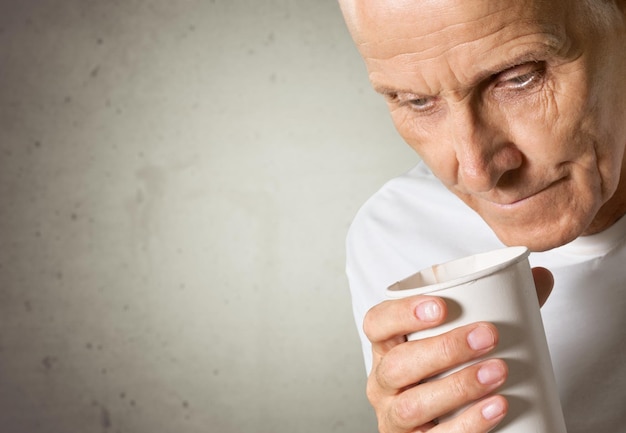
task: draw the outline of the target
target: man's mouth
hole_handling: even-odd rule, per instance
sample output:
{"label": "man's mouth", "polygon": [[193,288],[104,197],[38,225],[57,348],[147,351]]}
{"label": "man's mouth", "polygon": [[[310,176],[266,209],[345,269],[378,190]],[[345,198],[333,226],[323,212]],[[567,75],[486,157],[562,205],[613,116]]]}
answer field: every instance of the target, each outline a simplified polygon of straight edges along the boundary
{"label": "man's mouth", "polygon": [[514,208],[524,204],[527,202],[540,197],[546,192],[564,181],[565,178],[561,178],[544,186],[537,187],[530,190],[532,192],[524,192],[520,194],[515,194],[499,193],[495,196],[491,198],[488,197],[482,198],[486,201],[490,202],[496,206],[503,208]]}

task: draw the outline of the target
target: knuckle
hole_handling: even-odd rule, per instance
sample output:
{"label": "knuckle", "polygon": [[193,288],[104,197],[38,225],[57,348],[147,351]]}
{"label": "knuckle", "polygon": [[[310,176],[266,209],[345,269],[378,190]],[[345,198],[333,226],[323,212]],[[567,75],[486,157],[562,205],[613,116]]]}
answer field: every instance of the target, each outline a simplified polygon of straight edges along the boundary
{"label": "knuckle", "polygon": [[404,357],[399,355],[397,350],[390,350],[381,360],[379,364],[377,369],[378,373],[387,377],[392,376],[397,372],[402,369],[405,361]]}
{"label": "knuckle", "polygon": [[451,364],[456,362],[459,358],[459,354],[462,348],[457,339],[453,335],[449,334],[445,334],[440,337],[439,343],[439,350],[441,357],[446,363]]}
{"label": "knuckle", "polygon": [[448,377],[449,381],[449,390],[450,394],[454,400],[461,401],[466,401],[469,397],[469,391],[468,384],[463,379],[463,375],[459,374],[454,374]]}
{"label": "knuckle", "polygon": [[476,431],[476,427],[475,423],[472,422],[471,419],[466,416],[457,417],[458,423],[457,431],[460,433],[467,433],[471,432]]}
{"label": "knuckle", "polygon": [[393,404],[395,397],[386,396],[379,385],[373,374],[371,374],[368,380],[366,388],[366,395],[371,405],[374,409],[376,413],[378,424],[378,431],[381,433],[388,433],[397,432],[397,421],[393,409]]}
{"label": "knuckle", "polygon": [[393,417],[396,421],[396,424],[400,426],[408,426],[413,424],[416,419],[418,419],[421,411],[421,406],[419,402],[416,398],[410,398],[405,394],[401,394],[397,398],[393,407]]}
{"label": "knuckle", "polygon": [[383,308],[388,301],[384,301],[383,303],[376,305],[368,310],[364,318],[362,327],[363,331],[366,336],[371,342],[377,342],[380,338],[380,315],[381,317],[380,309]]}
{"label": "knuckle", "polygon": [[391,354],[387,354],[387,356],[383,357],[380,362],[376,367],[373,375],[377,384],[384,388],[394,388],[395,379],[397,376],[402,370],[401,360]]}
{"label": "knuckle", "polygon": [[384,413],[380,414],[377,413],[378,427],[378,433],[393,433],[398,431],[394,428],[394,424],[390,421],[390,417],[389,412]]}
{"label": "knuckle", "polygon": [[372,406],[376,407],[378,405],[376,404],[380,399],[380,386],[376,378],[375,379],[375,374],[371,374],[368,379],[366,385],[366,395],[368,400]]}
{"label": "knuckle", "polygon": [[366,336],[370,341],[374,341],[373,338],[374,336],[375,326],[373,325],[374,321],[372,309],[370,309],[365,315],[362,327],[363,331]]}

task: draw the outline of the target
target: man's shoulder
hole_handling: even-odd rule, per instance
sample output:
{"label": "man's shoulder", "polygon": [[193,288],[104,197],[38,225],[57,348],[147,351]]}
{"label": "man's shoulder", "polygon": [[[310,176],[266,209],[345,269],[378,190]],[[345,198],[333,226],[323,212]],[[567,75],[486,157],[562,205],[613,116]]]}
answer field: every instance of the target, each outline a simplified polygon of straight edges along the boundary
{"label": "man's shoulder", "polygon": [[413,219],[415,212],[422,213],[429,213],[436,208],[445,207],[457,207],[460,203],[458,199],[446,189],[424,164],[420,163],[407,172],[388,181],[364,203],[357,213],[353,225],[372,219],[378,220],[382,218],[386,221],[409,218]]}
{"label": "man's shoulder", "polygon": [[365,267],[376,267],[383,262],[387,268],[398,267],[399,274],[426,264],[444,261],[500,244],[493,233],[480,217],[456,196],[446,189],[424,164],[420,163],[408,172],[385,183],[361,208],[354,219],[348,234],[348,261],[359,263]]}

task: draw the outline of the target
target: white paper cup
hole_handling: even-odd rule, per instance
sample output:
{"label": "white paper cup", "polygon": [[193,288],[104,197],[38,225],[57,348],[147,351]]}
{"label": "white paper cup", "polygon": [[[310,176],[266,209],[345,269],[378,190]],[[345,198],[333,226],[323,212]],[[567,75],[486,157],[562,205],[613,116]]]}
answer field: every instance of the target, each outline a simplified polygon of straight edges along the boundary
{"label": "white paper cup", "polygon": [[[509,376],[506,382],[497,392],[505,396],[510,404],[508,414],[494,431],[512,433],[567,433],[558,394],[533,279],[528,260],[529,250],[524,247],[510,247],[460,259],[427,268],[387,288],[387,297],[393,299],[427,294],[444,298],[448,307],[448,317],[446,322],[440,326],[412,334],[406,337],[412,340],[438,335],[464,325],[481,321],[492,322],[498,329],[500,337],[498,347],[483,358],[502,358],[509,366]],[[466,364],[439,376],[444,376],[468,365]]]}

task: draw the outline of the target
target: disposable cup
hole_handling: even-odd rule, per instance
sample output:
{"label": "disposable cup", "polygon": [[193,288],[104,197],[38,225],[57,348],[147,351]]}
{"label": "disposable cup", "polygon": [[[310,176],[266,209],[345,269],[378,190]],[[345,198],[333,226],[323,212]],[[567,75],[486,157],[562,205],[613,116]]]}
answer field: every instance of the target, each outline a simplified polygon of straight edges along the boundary
{"label": "disposable cup", "polygon": [[[524,247],[509,247],[459,259],[424,269],[390,286],[386,292],[388,298],[395,299],[416,295],[431,295],[443,298],[447,304],[448,314],[446,322],[440,326],[408,335],[409,340],[421,339],[441,334],[467,324],[483,321],[491,322],[498,328],[499,342],[496,349],[482,358],[501,358],[507,363],[509,370],[508,381],[496,392],[505,396],[510,404],[507,415],[494,431],[510,433],[567,433],[557,389],[534,283],[528,259],[529,251]],[[452,373],[472,363],[467,363],[428,380],[432,380]],[[457,411],[439,419],[443,421],[459,413]]]}

